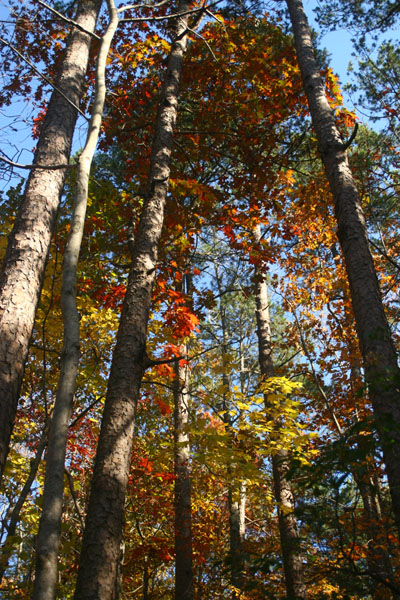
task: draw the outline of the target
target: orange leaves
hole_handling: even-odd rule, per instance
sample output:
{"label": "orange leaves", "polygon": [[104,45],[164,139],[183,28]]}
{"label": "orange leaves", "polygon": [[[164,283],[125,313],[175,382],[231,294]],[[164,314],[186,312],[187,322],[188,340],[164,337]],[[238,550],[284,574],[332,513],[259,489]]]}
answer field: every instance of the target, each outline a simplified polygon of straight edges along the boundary
{"label": "orange leaves", "polygon": [[168,308],[164,314],[166,325],[172,328],[172,334],[175,339],[181,339],[190,335],[194,331],[199,331],[198,327],[199,321],[198,317],[186,306],[176,306]]}

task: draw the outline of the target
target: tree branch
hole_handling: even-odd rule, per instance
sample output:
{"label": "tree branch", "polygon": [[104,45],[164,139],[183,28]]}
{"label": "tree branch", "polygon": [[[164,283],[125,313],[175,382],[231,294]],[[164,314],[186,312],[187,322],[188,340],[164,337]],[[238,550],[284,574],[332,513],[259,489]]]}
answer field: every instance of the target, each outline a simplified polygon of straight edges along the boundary
{"label": "tree branch", "polygon": [[77,105],[73,102],[53,83],[44,75],[40,72],[32,62],[27,58],[14,46],[9,42],[0,37],[0,43],[10,48],[22,60],[29,65],[34,72],[49,85],[63,97],[73,108],[77,110],[80,115],[87,121],[89,121],[89,119]]}
{"label": "tree branch", "polygon": [[39,4],[50,11],[57,16],[62,20],[67,23],[74,26],[79,30],[88,35],[95,38],[95,39],[99,40],[102,38],[95,33],[89,31],[75,21],[63,15],[55,9],[41,0],[38,0],[38,4]]}

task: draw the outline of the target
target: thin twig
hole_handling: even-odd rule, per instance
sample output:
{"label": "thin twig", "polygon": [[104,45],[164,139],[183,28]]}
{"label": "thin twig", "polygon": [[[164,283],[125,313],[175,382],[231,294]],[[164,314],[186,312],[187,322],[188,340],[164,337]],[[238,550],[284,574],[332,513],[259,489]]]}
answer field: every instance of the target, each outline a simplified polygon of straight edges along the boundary
{"label": "thin twig", "polygon": [[200,34],[194,30],[188,27],[187,30],[192,33],[194,34],[203,41],[206,45],[212,56],[216,62],[219,62],[210,45],[204,37]]}
{"label": "thin twig", "polygon": [[151,9],[157,8],[166,4],[170,2],[170,0],[162,0],[162,1],[150,7],[149,6],[149,5],[143,3],[139,4],[126,5],[117,9],[117,13],[123,12],[123,11],[135,9],[140,8],[153,8]]}
{"label": "thin twig", "polygon": [[65,467],[64,470],[67,476],[69,486],[71,494],[74,504],[80,523],[82,531],[83,531],[84,527],[84,519],[82,514],[81,514],[77,499],[76,492],[74,486],[72,475],[69,470]]}

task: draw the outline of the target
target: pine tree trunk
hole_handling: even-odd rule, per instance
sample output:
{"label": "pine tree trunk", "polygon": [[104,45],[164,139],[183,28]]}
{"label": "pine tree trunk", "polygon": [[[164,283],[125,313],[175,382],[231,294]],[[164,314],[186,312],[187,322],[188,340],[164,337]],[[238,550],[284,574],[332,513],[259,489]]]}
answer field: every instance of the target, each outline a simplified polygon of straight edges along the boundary
{"label": "pine tree trunk", "polygon": [[[169,179],[173,131],[177,115],[179,84],[187,42],[186,32],[188,19],[187,15],[176,19],[175,37],[167,63],[166,73],[156,122],[147,192],[133,251],[132,263],[113,358],[95,463],[79,568],[75,599],[82,600],[97,599],[110,600],[115,598],[117,573],[124,522],[124,506],[128,480],[131,448],[133,439],[136,407],[143,374],[148,363],[146,352],[147,327],[160,238]],[[179,0],[178,12],[187,12],[189,5],[186,0]]]}
{"label": "pine tree trunk", "polygon": [[[0,431],[0,479],[3,473],[16,412],[19,393],[43,279],[45,266],[65,178],[65,169],[52,170],[33,169],[27,182],[23,198],[9,239],[0,277],[0,388],[1,408]],[[34,165],[59,165],[68,164],[77,114],[77,110],[84,88],[91,36],[75,28],[70,35],[56,84],[70,102],[57,92],[53,91],[42,127],[34,158]],[[76,22],[90,32],[94,30],[101,0],[84,0],[79,6]]]}
{"label": "pine tree trunk", "polygon": [[64,469],[69,423],[72,412],[78,371],[80,348],[80,336],[79,315],[76,303],[76,290],[77,268],[84,228],[87,204],[90,170],[98,139],[102,120],[106,92],[105,77],[106,62],[111,42],[118,23],[117,11],[112,0],[108,0],[110,22],[100,44],[96,70],[95,97],[85,146],[79,158],[75,200],[70,232],[64,256],[61,302],[64,328],[64,341],[60,374],[49,436],[42,507],[36,551],[36,567],[33,600],[55,600],[58,570],[58,549],[60,544],[62,511],[64,492]]}
{"label": "pine tree trunk", "polygon": [[400,374],[390,330],[384,310],[378,281],[368,243],[365,221],[358,192],[349,166],[345,145],[336,126],[334,116],[328,102],[315,58],[310,31],[301,0],[286,0],[292,23],[298,61],[320,151],[335,202],[335,210],[338,226],[338,236],[344,256],[349,283],[357,332],[367,381],[383,452],[397,527],[400,533]]}
{"label": "pine tree trunk", "polygon": [[[288,450],[280,449],[272,457],[274,488],[275,496],[278,507],[278,518],[286,587],[288,600],[301,600],[306,598],[306,589],[304,580],[303,565],[300,546],[300,538],[296,518],[294,514],[295,504],[291,483],[287,478],[289,455]],[[262,266],[256,266],[255,272],[256,282],[256,308],[257,330],[259,346],[259,363],[262,376],[268,378],[274,376],[274,368],[272,356],[271,330],[269,308],[269,300],[266,280]],[[268,396],[265,396],[265,404],[267,412],[269,404]],[[259,240],[259,235],[256,231],[256,239]]]}
{"label": "pine tree trunk", "polygon": [[[189,419],[188,408],[189,396],[188,392],[189,376],[188,364],[181,366],[177,360],[174,366],[175,373],[174,390],[174,406],[175,478],[175,596],[175,600],[193,600],[193,580],[192,547],[191,506],[190,452],[190,446],[188,430]],[[182,346],[182,355],[186,355],[187,351],[186,347]]]}

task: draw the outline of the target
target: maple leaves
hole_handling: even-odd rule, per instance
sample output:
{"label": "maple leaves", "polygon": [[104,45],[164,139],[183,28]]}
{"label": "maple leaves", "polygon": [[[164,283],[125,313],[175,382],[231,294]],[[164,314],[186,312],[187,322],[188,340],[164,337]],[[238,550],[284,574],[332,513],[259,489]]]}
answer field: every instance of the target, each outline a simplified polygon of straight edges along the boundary
{"label": "maple leaves", "polygon": [[[272,453],[284,449],[294,451],[293,482],[304,502],[303,527],[311,577],[317,572],[326,581],[311,592],[311,597],[345,597],[347,583],[331,572],[350,562],[364,566],[368,558],[365,523],[354,489],[326,486],[326,498],[332,488],[357,517],[354,539],[349,535],[354,521],[344,509],[336,521],[334,501],[326,508],[326,528],[313,510],[319,504],[299,480],[307,476],[314,487],[322,486],[318,465],[345,471],[354,458],[345,457],[341,464],[323,464],[339,426],[357,457],[379,460],[368,422],[370,409],[358,350],[344,268],[337,249],[331,200],[315,159],[315,140],[299,129],[307,114],[294,52],[281,30],[270,22],[249,16],[246,20],[207,25],[191,41],[182,94],[164,228],[152,300],[152,312],[146,349],[151,367],[146,373],[138,406],[137,434],[132,453],[127,504],[123,582],[128,590],[152,585],[158,597],[168,597],[172,590],[173,546],[172,390],[174,357],[191,366],[189,433],[192,445],[194,557],[198,598],[224,597],[235,592],[227,581],[228,485],[247,482],[246,588],[241,597],[256,600],[264,596],[266,585],[275,598],[284,596],[269,460]],[[128,26],[117,40],[108,62],[113,94],[104,125],[102,150],[93,179],[79,284],[82,338],[82,363],[74,422],[69,439],[67,464],[75,479],[77,503],[83,511],[96,445],[118,314],[126,292],[126,274],[132,259],[126,240],[137,232],[139,217],[147,192],[143,187],[149,163],[149,151],[164,60],[170,46],[161,33],[144,22],[132,37]],[[16,436],[30,452],[34,450],[36,425],[44,422],[51,410],[53,379],[61,349],[59,343],[59,265],[56,261],[65,241],[57,238],[50,257],[53,279],[47,274],[33,352]],[[254,340],[253,266],[271,270],[271,284],[286,314],[274,345],[279,365],[276,377],[259,381]],[[340,89],[330,69],[324,75],[331,105],[344,132],[354,124],[354,116],[341,107]],[[381,279],[395,294],[398,280],[377,251],[377,264]],[[27,458],[13,450],[13,480],[27,471]],[[23,521],[33,537],[38,510],[28,507]],[[385,233],[397,244],[395,218],[386,222]],[[73,559],[62,576],[62,589],[68,590],[67,576],[77,568]],[[69,520],[73,522],[73,491],[68,491]],[[255,244],[254,225],[262,226],[262,238]],[[338,560],[341,534],[347,539],[341,550],[346,560]],[[363,453],[357,444],[364,436],[367,440]],[[393,537],[391,519],[387,519],[388,535]],[[64,539],[64,560],[68,561],[68,545]],[[365,425],[367,435],[351,428]],[[380,463],[374,473],[382,481]],[[382,164],[378,153],[370,161]],[[268,411],[263,407],[264,395],[268,398]]]}

